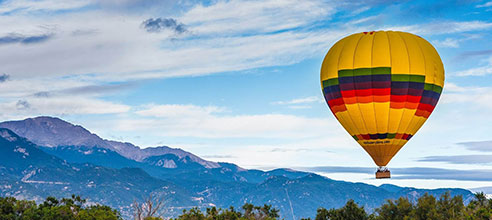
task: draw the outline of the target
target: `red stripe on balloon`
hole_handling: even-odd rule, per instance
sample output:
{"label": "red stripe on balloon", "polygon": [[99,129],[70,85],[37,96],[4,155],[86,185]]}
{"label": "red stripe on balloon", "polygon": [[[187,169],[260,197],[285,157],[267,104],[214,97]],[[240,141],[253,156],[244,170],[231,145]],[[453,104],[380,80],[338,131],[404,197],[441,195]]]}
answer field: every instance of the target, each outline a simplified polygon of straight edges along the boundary
{"label": "red stripe on balloon", "polygon": [[338,99],[333,99],[328,101],[329,106],[331,106],[344,105],[344,101],[343,98],[336,98]]}

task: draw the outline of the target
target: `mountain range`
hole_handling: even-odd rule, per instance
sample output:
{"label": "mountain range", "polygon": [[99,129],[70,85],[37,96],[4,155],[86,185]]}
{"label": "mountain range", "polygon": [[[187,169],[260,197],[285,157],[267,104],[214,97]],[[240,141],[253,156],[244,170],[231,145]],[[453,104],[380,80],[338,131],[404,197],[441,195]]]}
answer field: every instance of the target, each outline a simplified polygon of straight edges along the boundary
{"label": "mountain range", "polygon": [[280,210],[281,216],[286,219],[298,219],[304,217],[313,217],[318,207],[335,208],[343,206],[347,200],[352,199],[370,211],[388,199],[394,199],[404,196],[414,201],[422,194],[429,193],[437,196],[449,190],[452,195],[462,195],[466,202],[474,197],[470,191],[462,189],[419,189],[385,184],[378,187],[373,185],[333,180],[316,174],[288,169],[278,169],[267,171],[242,168],[234,164],[209,161],[183,150],[164,146],[143,149],[133,144],[103,139],[79,125],[74,125],[58,118],[44,116],[17,121],[0,122],[0,196],[14,196],[18,198],[41,201],[48,196],[66,197],[75,194],[88,198],[90,202],[107,204],[119,210],[125,218],[130,219],[132,212],[131,204],[135,201],[140,201],[152,194],[163,200],[166,205],[164,216],[177,216],[184,209],[195,207],[204,208],[214,206],[226,208],[231,206],[240,207],[246,202],[258,205],[269,204]]}

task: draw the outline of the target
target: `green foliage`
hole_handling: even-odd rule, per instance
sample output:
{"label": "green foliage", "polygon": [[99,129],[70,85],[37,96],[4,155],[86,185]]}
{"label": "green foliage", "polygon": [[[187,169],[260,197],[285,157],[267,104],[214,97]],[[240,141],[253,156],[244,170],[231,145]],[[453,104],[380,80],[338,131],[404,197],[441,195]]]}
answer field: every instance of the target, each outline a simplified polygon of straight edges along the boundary
{"label": "green foliage", "polygon": [[425,195],[420,197],[418,201],[417,205],[414,210],[414,217],[419,220],[437,220],[438,218],[437,206],[437,202],[435,197],[426,193]]}
{"label": "green foliage", "polygon": [[[368,214],[363,207],[350,200],[342,207],[338,209],[317,208],[315,220],[391,220],[395,219],[400,220],[492,220],[492,199],[487,199],[484,193],[477,193],[474,198],[466,207],[463,203],[462,196],[452,196],[448,191],[437,198],[426,193],[420,197],[416,203],[412,203],[408,198],[401,197],[395,200],[388,200],[378,208],[375,209],[373,214]],[[33,201],[19,200],[12,197],[0,198],[0,220],[118,220],[122,219],[117,211],[107,206],[101,205],[86,205],[86,200],[74,195],[72,197],[59,200],[53,197],[49,197],[42,203],[38,205]],[[257,206],[247,203],[239,211],[232,207],[225,209],[213,207],[207,208],[205,212],[196,207],[188,210],[183,210],[182,214],[174,220],[275,220],[280,218],[279,211],[270,205]],[[163,220],[159,217],[148,216],[143,220]],[[304,220],[312,220],[309,218],[300,218]]]}
{"label": "green foliage", "polygon": [[487,199],[484,193],[476,193],[475,195],[475,199],[469,203],[467,207],[464,216],[465,214],[466,219],[475,220],[488,220],[492,219],[492,199]]}
{"label": "green foliage", "polygon": [[387,200],[385,204],[375,210],[377,215],[374,218],[378,220],[401,219],[424,220],[457,220],[468,219],[473,220],[477,219],[490,220],[492,211],[492,200],[488,200],[483,193],[477,193],[475,196],[475,200],[471,201],[466,207],[464,206],[462,196],[456,196],[452,197],[448,191],[436,199],[433,195],[425,194],[419,198],[417,204],[413,205],[408,199],[402,197],[397,200]]}
{"label": "green foliage", "polygon": [[343,207],[339,209],[333,209],[327,210],[324,208],[320,208],[317,210],[317,214],[315,220],[338,220],[351,219],[364,220],[369,219],[369,215],[366,212],[363,207],[359,207],[353,200],[349,200],[344,207]]}
{"label": "green foliage", "polygon": [[162,220],[162,218],[158,217],[145,217],[144,220]]}
{"label": "green foliage", "polygon": [[85,206],[86,200],[82,199],[78,196],[72,195],[72,197],[59,200],[53,197],[49,197],[42,203],[38,206],[34,201],[18,200],[12,197],[0,198],[0,219],[5,220],[120,220],[121,218],[119,213],[115,210],[107,206],[97,205]]}
{"label": "green foliage", "polygon": [[279,218],[279,210],[274,208],[270,205],[259,206],[255,206],[252,204],[246,203],[242,208],[243,212],[235,210],[233,206],[228,209],[217,209],[216,207],[208,208],[207,209],[205,214],[201,212],[201,210],[197,208],[193,208],[188,211],[183,209],[183,214],[179,216],[176,220],[255,220],[259,219],[264,220],[274,220]]}
{"label": "green foliage", "polygon": [[397,200],[393,201],[394,200],[387,200],[387,202],[380,207],[375,210],[375,212],[379,215],[375,218],[377,219],[383,220],[400,219],[409,219],[411,215],[413,210],[413,206],[410,201],[406,198],[401,197]]}
{"label": "green foliage", "polygon": [[445,192],[447,193],[442,194],[440,198],[437,203],[437,210],[439,218],[440,219],[448,219],[452,220],[459,219],[463,219],[464,215],[464,208],[462,196],[456,196],[451,198],[451,196],[449,192]]}

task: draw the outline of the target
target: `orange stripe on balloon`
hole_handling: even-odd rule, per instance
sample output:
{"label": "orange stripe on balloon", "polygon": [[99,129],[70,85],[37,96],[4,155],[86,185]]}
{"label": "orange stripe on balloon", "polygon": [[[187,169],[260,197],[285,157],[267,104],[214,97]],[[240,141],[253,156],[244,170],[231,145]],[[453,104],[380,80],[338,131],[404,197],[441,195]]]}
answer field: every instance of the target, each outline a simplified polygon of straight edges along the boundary
{"label": "orange stripe on balloon", "polygon": [[345,98],[345,96],[343,99],[346,104],[356,104],[357,102],[357,97],[354,96],[354,97]]}
{"label": "orange stripe on balloon", "polygon": [[425,117],[423,118],[428,118],[430,115],[432,113],[424,110],[418,109],[417,110],[415,114],[416,116]]}
{"label": "orange stripe on balloon", "polygon": [[345,105],[336,105],[338,106],[334,106],[330,107],[333,112],[334,113],[346,111],[347,109]]}
{"label": "orange stripe on balloon", "polygon": [[408,109],[417,109],[417,108],[419,104],[419,103],[406,102],[405,104],[405,108]]}
{"label": "orange stripe on balloon", "polygon": [[397,109],[401,109],[405,107],[405,102],[397,102],[391,101],[390,106],[390,108]]}
{"label": "orange stripe on balloon", "polygon": [[358,103],[369,103],[373,102],[373,97],[371,96],[358,96],[357,99]]}
{"label": "orange stripe on balloon", "polygon": [[383,96],[373,96],[374,103],[375,102],[390,102],[390,95],[387,95]]}

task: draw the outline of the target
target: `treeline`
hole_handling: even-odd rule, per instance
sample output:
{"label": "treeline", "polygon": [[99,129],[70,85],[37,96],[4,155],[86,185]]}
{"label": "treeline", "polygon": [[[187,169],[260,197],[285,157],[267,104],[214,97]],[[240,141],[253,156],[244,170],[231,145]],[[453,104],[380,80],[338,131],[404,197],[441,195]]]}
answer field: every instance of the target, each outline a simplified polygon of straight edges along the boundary
{"label": "treeline", "polygon": [[426,193],[418,199],[415,205],[406,198],[402,197],[396,200],[388,200],[378,208],[376,208],[372,214],[368,214],[363,207],[358,206],[353,200],[348,201],[344,207],[337,209],[332,209],[328,210],[323,208],[318,208],[315,220],[342,220],[346,219],[369,220],[391,220],[395,219],[402,220],[492,220],[492,199],[487,199],[484,193],[476,193],[474,199],[465,206],[461,195],[452,197],[448,191],[437,198]]}
{"label": "treeline", "polygon": [[6,197],[4,198],[0,197],[0,219],[3,220],[118,220],[122,219],[118,211],[104,205],[87,205],[86,200],[72,194],[72,197],[59,200],[53,197],[49,197],[42,203],[38,205],[34,201],[18,200],[12,197]]}
{"label": "treeline", "polygon": [[[315,219],[313,220],[492,220],[492,199],[487,199],[484,193],[477,193],[472,201],[465,206],[461,195],[452,197],[448,191],[437,198],[426,193],[414,204],[404,197],[394,200],[388,200],[378,208],[375,209],[373,213],[369,214],[363,207],[350,200],[342,207],[338,209],[332,209],[318,208]],[[198,209],[184,210],[182,214],[175,220],[258,220],[256,219],[270,220],[279,219],[278,209],[272,209],[271,206],[256,207],[250,204],[246,204],[243,208],[243,212],[237,211],[232,207],[228,209],[222,209],[208,208],[204,214]],[[301,220],[312,220],[309,218],[304,218]]]}
{"label": "treeline", "polygon": [[[448,192],[443,194],[438,198],[428,194],[421,196],[415,204],[403,197],[396,200],[388,200],[372,213],[368,213],[363,207],[350,200],[343,207],[336,209],[318,208],[314,220],[391,220],[395,219],[402,220],[492,220],[492,199],[487,199],[484,193],[477,193],[472,201],[465,205],[461,196],[451,196]],[[86,200],[74,195],[70,198],[64,198],[60,200],[49,196],[44,202],[38,205],[33,201],[20,200],[10,197],[0,198],[0,220],[43,220],[47,219],[58,220],[118,220],[122,219],[121,215],[115,210],[108,206],[87,204]],[[279,210],[274,208],[270,205],[257,206],[246,204],[239,211],[233,207],[226,209],[211,207],[203,211],[197,208],[186,210],[174,220],[275,220],[280,219]],[[136,220],[161,220],[163,203],[157,199],[149,199],[142,203],[134,203]]]}

